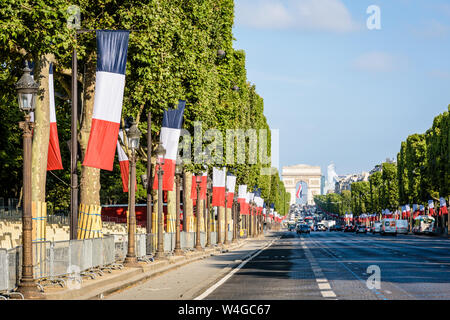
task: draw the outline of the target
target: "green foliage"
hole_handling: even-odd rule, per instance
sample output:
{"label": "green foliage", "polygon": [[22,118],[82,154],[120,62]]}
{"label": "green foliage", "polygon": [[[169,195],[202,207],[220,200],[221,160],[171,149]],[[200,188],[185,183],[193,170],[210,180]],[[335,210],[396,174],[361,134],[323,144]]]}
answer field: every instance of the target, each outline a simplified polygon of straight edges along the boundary
{"label": "green foliage", "polygon": [[[176,105],[179,99],[187,100],[184,126],[194,138],[193,121],[202,121],[203,131],[212,128],[220,130],[225,138],[226,129],[269,129],[264,113],[264,103],[253,85],[248,82],[245,66],[245,51],[233,49],[234,0],[182,1],[154,0],[150,1],[128,0],[118,2],[109,0],[96,1],[88,0],[68,1],[64,0],[38,1],[25,0],[0,3],[0,54],[0,109],[9,122],[0,124],[0,130],[2,134],[0,158],[2,165],[1,175],[9,189],[1,190],[4,196],[16,196],[20,189],[21,173],[20,133],[16,126],[10,127],[9,123],[17,123],[21,117],[18,111],[13,85],[20,74],[24,56],[34,61],[46,53],[53,53],[56,59],[55,80],[55,92],[66,97],[70,92],[71,51],[75,44],[77,49],[79,77],[83,78],[85,67],[89,57],[95,57],[96,45],[94,31],[79,34],[75,43],[75,33],[66,26],[68,5],[80,6],[83,29],[122,29],[131,30],[128,51],[123,109],[123,117],[132,116],[140,119],[139,128],[143,134],[141,145],[146,146],[148,112],[152,113],[152,134],[155,147],[158,140],[163,111],[169,107]],[[47,198],[56,210],[68,206],[70,195],[68,191],[70,159],[66,143],[70,138],[70,105],[66,98],[56,100],[59,137],[64,169],[48,175]],[[260,175],[260,169],[271,164],[262,164],[258,154],[258,163],[253,165],[245,164],[230,165],[228,169],[234,169],[239,184],[247,184],[250,191],[255,184],[262,190],[262,195],[282,215],[288,212],[289,195],[286,191],[278,173],[271,176]],[[112,172],[101,171],[101,203],[127,203],[127,194],[123,193],[119,167],[117,161]],[[146,194],[140,182],[140,175],[145,172],[145,162],[137,160],[138,191],[136,195],[137,201],[144,201]],[[217,49],[223,49],[227,55],[222,59],[218,59]],[[198,165],[188,164],[185,169],[193,171],[200,169]],[[234,85],[239,86],[239,91],[231,90]],[[83,83],[79,82],[79,88],[83,91]],[[270,153],[270,131],[268,149]]]}

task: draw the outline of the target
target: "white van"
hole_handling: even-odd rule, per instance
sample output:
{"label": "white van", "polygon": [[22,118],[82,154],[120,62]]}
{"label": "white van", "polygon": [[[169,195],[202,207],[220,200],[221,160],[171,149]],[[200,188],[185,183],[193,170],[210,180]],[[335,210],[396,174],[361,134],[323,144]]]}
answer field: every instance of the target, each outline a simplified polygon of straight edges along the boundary
{"label": "white van", "polygon": [[380,233],[381,231],[381,222],[374,222],[373,228],[372,231],[373,234]]}
{"label": "white van", "polygon": [[397,231],[396,229],[397,234],[408,234],[408,220],[402,220],[398,219],[400,220],[396,220],[396,225]]}
{"label": "white van", "polygon": [[381,235],[390,234],[396,235],[396,220],[392,218],[381,219],[381,232],[380,230]]}

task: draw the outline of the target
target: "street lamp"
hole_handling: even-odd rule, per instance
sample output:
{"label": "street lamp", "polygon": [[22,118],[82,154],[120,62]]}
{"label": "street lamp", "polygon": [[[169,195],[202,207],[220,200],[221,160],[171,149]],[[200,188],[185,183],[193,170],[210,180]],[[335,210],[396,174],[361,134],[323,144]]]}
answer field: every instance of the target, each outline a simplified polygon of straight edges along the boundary
{"label": "street lamp", "polygon": [[180,182],[183,171],[182,165],[176,165],[176,169],[175,173],[176,177],[176,226],[175,243],[174,254],[176,255],[180,255],[183,253],[181,249],[180,238]]}
{"label": "street lamp", "polygon": [[197,217],[196,218],[197,221],[196,226],[197,224],[196,233],[196,242],[195,249],[199,251],[202,250],[200,239],[200,219],[201,215],[200,206],[200,190],[201,178],[202,178],[201,174],[197,174],[196,177],[196,189],[197,193],[196,206],[196,213]]}
{"label": "street lamp", "polygon": [[211,225],[212,221],[211,212],[210,194],[212,193],[212,185],[211,180],[208,175],[207,178],[207,188],[206,205],[207,209],[206,210],[206,227],[207,225],[206,234],[206,243],[205,247],[211,247]]}
{"label": "street lamp", "polygon": [[224,238],[224,244],[229,246],[230,242],[228,235],[228,223],[227,204],[228,190],[229,192],[227,185],[225,185],[225,219],[224,223],[225,227],[224,226],[225,231]]}
{"label": "street lamp", "polygon": [[235,243],[237,242],[238,230],[238,226],[239,220],[238,222],[237,205],[237,194],[235,194],[234,196],[232,208],[233,223],[234,221],[233,228],[233,238],[232,242]]}
{"label": "street lamp", "polygon": [[158,242],[156,254],[156,258],[164,258],[163,237],[164,218],[163,215],[163,204],[162,187],[163,171],[162,167],[165,163],[165,159],[166,149],[163,147],[160,141],[156,150],[157,162],[158,188]]}
{"label": "street lamp", "polygon": [[128,147],[129,147],[131,151],[130,164],[130,179],[129,198],[130,196],[129,205],[129,213],[128,236],[128,251],[126,257],[124,261],[124,266],[129,267],[135,267],[139,266],[137,259],[135,250],[136,246],[135,243],[136,221],[135,207],[136,169],[136,151],[139,147],[140,137],[141,133],[138,128],[134,120],[127,134]]}
{"label": "street lamp", "polygon": [[31,69],[29,69],[26,62],[23,70],[23,74],[15,86],[17,92],[19,108],[25,115],[25,121],[20,121],[19,126],[23,131],[23,203],[22,226],[22,276],[18,288],[18,292],[22,293],[25,299],[34,299],[42,297],[39,291],[36,283],[33,278],[32,249],[32,223],[31,200],[31,155],[32,131],[35,124],[30,121],[31,117],[30,113],[35,109],[35,101],[39,86],[30,75]]}
{"label": "street lamp", "polygon": [[223,49],[219,49],[217,52],[217,54],[219,58],[219,59],[223,59],[226,55],[226,53]]}

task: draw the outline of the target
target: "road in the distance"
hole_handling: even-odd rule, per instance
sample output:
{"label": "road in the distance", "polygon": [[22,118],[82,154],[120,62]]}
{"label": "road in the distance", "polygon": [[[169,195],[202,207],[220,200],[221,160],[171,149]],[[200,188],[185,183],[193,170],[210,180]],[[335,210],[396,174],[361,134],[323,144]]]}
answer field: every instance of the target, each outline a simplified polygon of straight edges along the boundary
{"label": "road in the distance", "polygon": [[[240,269],[229,279],[204,299],[229,299],[340,299],[349,300],[358,299],[381,300],[416,299],[450,299],[450,243],[448,239],[409,235],[389,236],[335,232],[313,232],[309,235],[299,236],[292,232],[284,232],[279,239]],[[367,285],[367,280],[373,272],[367,273],[369,265],[380,269],[380,288],[375,288]]]}

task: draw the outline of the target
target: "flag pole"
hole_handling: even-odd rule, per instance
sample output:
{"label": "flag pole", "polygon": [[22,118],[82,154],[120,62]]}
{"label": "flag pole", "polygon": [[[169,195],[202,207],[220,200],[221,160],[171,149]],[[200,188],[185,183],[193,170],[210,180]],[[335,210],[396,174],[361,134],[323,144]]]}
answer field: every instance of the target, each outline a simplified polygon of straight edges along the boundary
{"label": "flag pole", "polygon": [[77,161],[78,148],[77,147],[77,138],[78,106],[77,95],[78,91],[77,86],[77,54],[76,47],[77,35],[77,31],[75,34],[75,45],[73,49],[72,58],[72,100],[71,143],[71,187],[70,210],[70,239],[72,240],[77,239],[78,203],[78,184]]}

